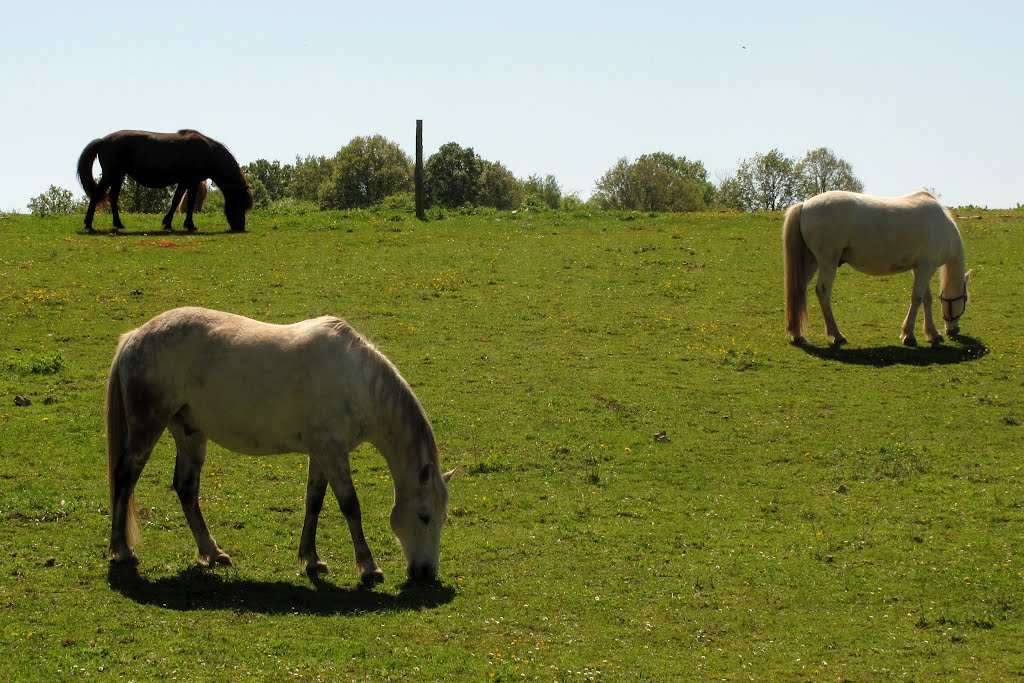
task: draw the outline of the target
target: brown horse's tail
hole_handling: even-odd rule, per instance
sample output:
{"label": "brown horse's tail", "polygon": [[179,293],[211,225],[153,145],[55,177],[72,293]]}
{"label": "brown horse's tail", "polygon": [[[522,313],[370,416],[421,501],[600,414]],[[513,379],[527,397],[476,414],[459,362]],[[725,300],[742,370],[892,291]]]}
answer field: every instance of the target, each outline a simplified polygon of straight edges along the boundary
{"label": "brown horse's tail", "polygon": [[807,288],[814,271],[816,262],[802,235],[801,226],[802,203],[797,203],[790,207],[786,214],[783,230],[784,276],[786,323],[787,334],[791,342],[800,343],[804,338],[808,322],[807,299]]}
{"label": "brown horse's tail", "polygon": [[88,144],[81,154],[78,163],[78,170],[77,170],[79,181],[90,201],[100,201],[103,197],[97,197],[98,189],[98,185],[93,176],[92,169],[94,163],[98,155],[99,148],[102,143],[102,139],[95,139]]}
{"label": "brown horse's tail", "polygon": [[[117,493],[115,484],[124,465],[125,445],[127,438],[128,426],[119,368],[120,354],[130,335],[124,335],[121,340],[114,357],[108,379],[106,398],[106,420],[108,463],[108,475],[110,498],[110,513],[113,519]],[[140,535],[135,509],[134,491],[129,499],[125,520],[124,536],[129,547],[133,546],[138,542]]]}

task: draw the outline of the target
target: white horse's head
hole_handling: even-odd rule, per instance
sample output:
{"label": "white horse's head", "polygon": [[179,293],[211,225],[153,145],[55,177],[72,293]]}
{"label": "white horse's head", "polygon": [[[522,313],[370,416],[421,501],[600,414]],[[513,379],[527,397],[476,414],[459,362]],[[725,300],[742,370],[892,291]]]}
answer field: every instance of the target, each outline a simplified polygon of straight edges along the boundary
{"label": "white horse's head", "polygon": [[968,285],[973,271],[970,270],[965,273],[963,280],[963,286],[962,295],[948,298],[940,295],[940,302],[942,310],[942,314],[945,324],[946,334],[951,337],[957,336],[960,330],[959,321],[965,312],[969,300],[968,289]]}
{"label": "white horse's head", "polygon": [[407,572],[410,579],[415,581],[434,580],[439,572],[440,539],[442,527],[447,517],[447,506],[448,498],[447,485],[456,470],[443,473],[434,465],[428,463],[420,469],[417,482],[397,496],[391,512],[390,522],[393,531],[399,539],[407,564]]}

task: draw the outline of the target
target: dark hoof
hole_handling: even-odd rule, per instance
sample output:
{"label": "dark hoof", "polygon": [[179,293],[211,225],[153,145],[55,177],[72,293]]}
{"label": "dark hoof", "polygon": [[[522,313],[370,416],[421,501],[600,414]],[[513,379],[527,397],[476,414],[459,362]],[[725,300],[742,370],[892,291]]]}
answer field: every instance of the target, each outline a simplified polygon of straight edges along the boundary
{"label": "dark hoof", "polygon": [[305,568],[305,573],[310,577],[318,577],[329,573],[329,568],[328,564],[321,560],[319,560],[313,564],[307,564]]}
{"label": "dark hoof", "polygon": [[370,586],[385,582],[384,581],[384,573],[379,569],[373,569],[375,570],[364,572],[361,576],[361,583],[365,586]]}

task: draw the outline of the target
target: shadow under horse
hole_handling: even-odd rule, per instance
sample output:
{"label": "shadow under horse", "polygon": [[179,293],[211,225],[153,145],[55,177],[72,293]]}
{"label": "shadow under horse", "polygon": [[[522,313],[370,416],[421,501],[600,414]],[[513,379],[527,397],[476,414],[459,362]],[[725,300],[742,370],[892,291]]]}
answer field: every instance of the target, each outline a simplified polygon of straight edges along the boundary
{"label": "shadow under horse", "polygon": [[[126,175],[148,187],[177,186],[169,208],[162,221],[165,230],[170,230],[175,209],[187,193],[185,228],[190,231],[196,230],[192,216],[200,183],[209,177],[224,194],[224,212],[231,230],[238,232],[245,231],[246,214],[253,206],[253,194],[235,158],[223,144],[194,130],[184,129],[174,133],[158,133],[134,130],[121,130],[91,141],[84,149],[78,161],[78,178],[90,201],[83,224],[90,232],[96,207],[108,194],[115,231],[124,227],[119,214],[118,199]],[[93,164],[98,159],[102,173],[98,182],[92,175]]]}
{"label": "shadow under horse", "polygon": [[260,581],[196,566],[183,569],[176,574],[151,577],[140,573],[138,567],[110,563],[107,577],[110,587],[138,604],[158,606],[177,611],[221,609],[267,614],[289,614],[297,612],[310,615],[358,614],[373,612],[415,611],[436,608],[453,601],[457,595],[456,588],[438,581],[424,582],[409,581],[401,585],[397,594],[375,591],[362,584],[356,587],[337,586],[318,576],[311,577],[313,583],[309,586],[288,581]]}

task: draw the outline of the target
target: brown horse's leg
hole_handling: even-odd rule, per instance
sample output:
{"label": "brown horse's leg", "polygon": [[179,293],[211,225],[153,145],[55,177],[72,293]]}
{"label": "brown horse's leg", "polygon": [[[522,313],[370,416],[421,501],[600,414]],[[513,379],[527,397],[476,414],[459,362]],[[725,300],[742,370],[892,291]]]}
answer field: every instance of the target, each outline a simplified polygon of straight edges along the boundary
{"label": "brown horse's leg", "polygon": [[[172,224],[174,213],[180,202],[186,190],[184,183],[179,183],[176,188],[168,211],[165,215],[162,221],[163,229],[168,231],[172,229]],[[186,220],[185,227],[189,227],[191,213],[189,213],[189,219]]]}
{"label": "brown horse's leg", "polygon": [[173,485],[197,545],[197,557],[202,565],[232,564],[230,556],[221,549],[212,536],[199,507],[198,499],[201,470],[205,461],[207,438],[204,434],[191,428],[178,416],[168,425],[177,447]]}
{"label": "brown horse's leg", "polygon": [[305,501],[305,514],[299,547],[299,558],[307,573],[311,575],[328,572],[328,565],[320,559],[316,547],[316,535],[319,516],[321,512],[328,484],[327,478],[315,459],[310,458]]}
{"label": "brown horse's leg", "polygon": [[196,183],[189,186],[184,196],[184,201],[186,204],[186,215],[184,223],[184,227],[191,232],[196,230],[193,220],[193,214],[196,205],[199,185]]}
{"label": "brown horse's leg", "polygon": [[110,185],[102,178],[97,184],[95,194],[89,198],[89,202],[84,221],[84,226],[87,231],[93,231],[93,226],[94,214],[97,206],[100,202],[107,194]]}
{"label": "brown horse's leg", "polygon": [[123,229],[124,227],[119,214],[119,198],[125,178],[124,173],[113,178],[110,185],[109,194],[109,199],[113,222],[113,229]]}

